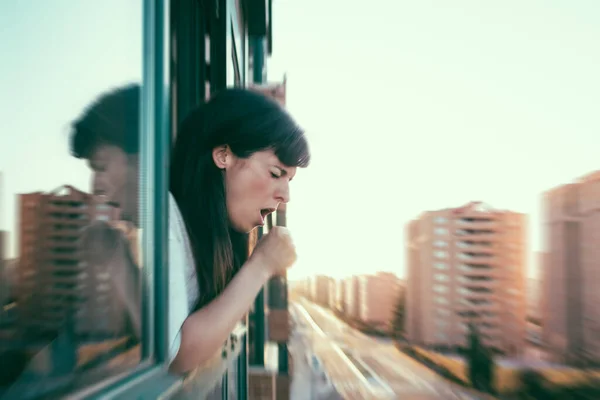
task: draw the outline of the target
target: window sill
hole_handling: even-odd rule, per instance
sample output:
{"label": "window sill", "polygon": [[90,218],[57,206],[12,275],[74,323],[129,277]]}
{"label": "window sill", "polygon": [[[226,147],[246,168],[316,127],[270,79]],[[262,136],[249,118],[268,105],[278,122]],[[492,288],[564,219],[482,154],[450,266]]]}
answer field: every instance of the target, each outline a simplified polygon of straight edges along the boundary
{"label": "window sill", "polygon": [[145,400],[166,399],[179,388],[182,382],[182,378],[169,374],[164,366],[151,364],[140,365],[137,371],[133,371],[113,378],[87,390],[73,395],[69,399],[103,399],[128,399]]}

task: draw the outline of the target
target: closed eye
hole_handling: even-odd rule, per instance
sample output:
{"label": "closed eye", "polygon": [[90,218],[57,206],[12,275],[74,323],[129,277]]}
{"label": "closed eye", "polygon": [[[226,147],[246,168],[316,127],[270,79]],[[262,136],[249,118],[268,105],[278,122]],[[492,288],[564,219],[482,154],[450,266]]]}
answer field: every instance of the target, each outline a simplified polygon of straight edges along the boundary
{"label": "closed eye", "polygon": [[275,167],[271,172],[272,177],[277,179],[287,175],[288,174],[287,171],[279,167]]}

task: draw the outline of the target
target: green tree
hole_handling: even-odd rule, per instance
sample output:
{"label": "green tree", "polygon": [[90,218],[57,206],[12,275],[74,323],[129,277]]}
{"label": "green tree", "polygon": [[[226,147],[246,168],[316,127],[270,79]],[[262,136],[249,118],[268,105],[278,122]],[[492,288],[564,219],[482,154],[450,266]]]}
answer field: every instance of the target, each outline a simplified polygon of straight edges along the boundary
{"label": "green tree", "polygon": [[493,391],[493,378],[494,365],[492,351],[482,343],[479,332],[473,322],[469,323],[468,338],[468,347],[466,352],[468,365],[468,375],[473,387],[481,391],[489,393]]}
{"label": "green tree", "polygon": [[405,329],[406,298],[405,291],[400,289],[398,296],[395,307],[393,316],[392,325],[392,330],[391,334],[396,337],[403,337],[404,327]]}

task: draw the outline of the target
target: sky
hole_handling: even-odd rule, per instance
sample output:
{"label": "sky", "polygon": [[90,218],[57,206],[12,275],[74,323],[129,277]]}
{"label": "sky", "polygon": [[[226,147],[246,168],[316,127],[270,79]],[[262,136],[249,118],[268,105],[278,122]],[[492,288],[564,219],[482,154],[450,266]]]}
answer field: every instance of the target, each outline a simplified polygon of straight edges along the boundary
{"label": "sky", "polygon": [[[307,131],[313,158],[311,166],[299,172],[292,185],[292,200],[288,207],[288,222],[298,249],[299,261],[289,274],[294,278],[325,271],[334,277],[385,270],[405,275],[404,225],[424,211],[458,206],[477,199],[497,208],[526,213],[529,217],[529,240],[532,265],[534,252],[542,249],[541,193],[599,168],[596,133],[600,127],[600,24],[600,4],[593,0],[483,2],[474,0],[400,2],[391,0],[365,2],[275,0],[274,5],[274,51],[267,65],[269,80],[278,81],[287,73],[287,108]],[[57,0],[42,2],[32,0],[0,2],[0,54],[7,54],[0,67],[0,119],[3,131],[0,148],[0,169],[4,174],[3,216],[0,227],[14,231],[14,193],[50,189],[67,182],[86,190],[90,176],[84,164],[68,155],[69,124],[85,105],[106,89],[141,79],[141,2]]]}

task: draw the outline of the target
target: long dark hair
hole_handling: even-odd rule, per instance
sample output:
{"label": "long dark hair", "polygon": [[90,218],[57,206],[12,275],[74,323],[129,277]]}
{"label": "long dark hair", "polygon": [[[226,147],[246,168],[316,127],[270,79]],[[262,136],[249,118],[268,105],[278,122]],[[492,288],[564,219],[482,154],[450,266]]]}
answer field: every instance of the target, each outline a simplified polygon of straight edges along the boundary
{"label": "long dark hair", "polygon": [[212,156],[212,149],[226,144],[237,157],[246,158],[258,151],[272,149],[281,162],[288,167],[305,167],[309,165],[310,154],[304,132],[279,104],[263,95],[245,89],[228,89],[219,93],[208,102],[193,110],[182,123],[177,136],[172,154],[170,172],[170,190],[180,209],[190,240],[194,258],[200,295],[196,309],[212,301],[228,284],[248,257],[248,234],[237,232],[230,227],[226,206],[224,172],[215,165]]}

